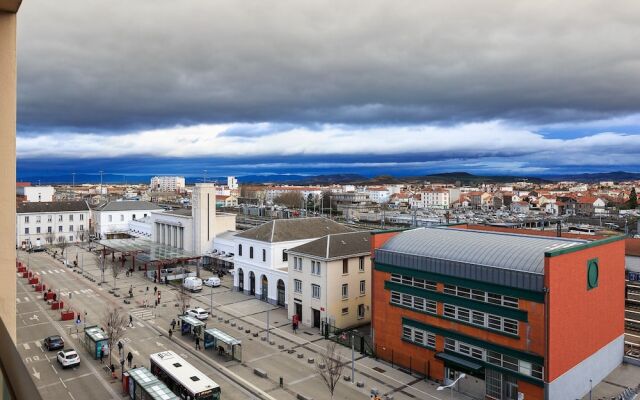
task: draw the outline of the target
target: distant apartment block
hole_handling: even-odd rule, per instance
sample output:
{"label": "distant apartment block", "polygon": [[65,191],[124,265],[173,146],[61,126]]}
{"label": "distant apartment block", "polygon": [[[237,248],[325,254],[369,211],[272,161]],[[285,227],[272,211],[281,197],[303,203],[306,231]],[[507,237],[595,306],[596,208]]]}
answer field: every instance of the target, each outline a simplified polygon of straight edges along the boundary
{"label": "distant apartment block", "polygon": [[156,176],[151,178],[150,187],[151,191],[168,192],[185,192],[185,178],[178,176]]}
{"label": "distant apartment block", "polygon": [[22,197],[23,201],[32,202],[49,202],[53,201],[53,197],[55,193],[55,188],[52,186],[38,186],[24,185],[20,185],[16,187],[16,194],[21,197]]}

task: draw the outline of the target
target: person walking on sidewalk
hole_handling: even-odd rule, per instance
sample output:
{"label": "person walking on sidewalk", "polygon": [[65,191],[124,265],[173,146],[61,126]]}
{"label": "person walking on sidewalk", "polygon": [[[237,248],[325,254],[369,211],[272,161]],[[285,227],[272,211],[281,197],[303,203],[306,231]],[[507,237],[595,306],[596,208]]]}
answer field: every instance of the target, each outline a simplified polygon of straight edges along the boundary
{"label": "person walking on sidewalk", "polygon": [[111,376],[112,374],[112,379],[116,379],[115,370],[115,365],[112,363],[110,366]]}
{"label": "person walking on sidewalk", "polygon": [[172,339],[173,331],[170,327],[168,331],[169,337],[171,339]]}
{"label": "person walking on sidewalk", "polygon": [[199,336],[196,336],[195,343],[195,349],[198,350],[201,348],[200,345],[200,340]]}
{"label": "person walking on sidewalk", "polygon": [[130,352],[129,351],[127,355],[128,367],[131,368],[133,356],[134,355]]}
{"label": "person walking on sidewalk", "polygon": [[133,327],[133,320],[132,315],[129,315],[129,325],[127,326],[132,327]]}
{"label": "person walking on sidewalk", "polygon": [[103,363],[104,357],[104,353],[105,353],[103,348],[101,348],[100,351],[99,355],[100,359],[100,363],[103,364],[104,362]]}
{"label": "person walking on sidewalk", "polygon": [[175,329],[176,322],[175,317],[173,320],[172,318],[171,324],[171,328],[174,329]]}

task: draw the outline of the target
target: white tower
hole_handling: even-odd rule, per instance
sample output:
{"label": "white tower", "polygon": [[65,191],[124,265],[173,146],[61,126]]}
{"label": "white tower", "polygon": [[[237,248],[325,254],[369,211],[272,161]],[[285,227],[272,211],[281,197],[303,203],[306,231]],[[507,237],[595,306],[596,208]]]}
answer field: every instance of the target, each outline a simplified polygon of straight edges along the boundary
{"label": "white tower", "polygon": [[238,189],[238,182],[236,177],[232,176],[228,176],[227,179],[227,185],[228,189],[233,190]]}
{"label": "white tower", "polygon": [[209,251],[213,248],[213,241],[215,237],[216,198],[215,189],[215,184],[211,183],[197,183],[192,194],[192,206],[193,226],[194,232],[193,236],[194,244],[193,248],[195,254],[201,255]]}

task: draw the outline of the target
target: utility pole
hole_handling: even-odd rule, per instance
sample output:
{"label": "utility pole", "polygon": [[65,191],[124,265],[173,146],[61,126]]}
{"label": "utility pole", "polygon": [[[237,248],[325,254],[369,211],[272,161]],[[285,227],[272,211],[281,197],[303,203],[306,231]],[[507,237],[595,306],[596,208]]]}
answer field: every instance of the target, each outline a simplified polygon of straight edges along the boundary
{"label": "utility pole", "polygon": [[267,343],[270,341],[269,334],[269,309],[267,309],[266,327],[267,327],[266,335],[266,339]]}
{"label": "utility pole", "polygon": [[355,381],[355,353],[354,344],[355,342],[354,333],[352,330],[351,335],[351,383],[353,384]]}
{"label": "utility pole", "polygon": [[74,191],[75,185],[75,177],[76,173],[74,171],[72,174],[72,194],[74,201],[75,199],[75,189]]}
{"label": "utility pole", "polygon": [[103,191],[102,187],[103,183],[103,170],[100,170],[100,199],[102,200]]}

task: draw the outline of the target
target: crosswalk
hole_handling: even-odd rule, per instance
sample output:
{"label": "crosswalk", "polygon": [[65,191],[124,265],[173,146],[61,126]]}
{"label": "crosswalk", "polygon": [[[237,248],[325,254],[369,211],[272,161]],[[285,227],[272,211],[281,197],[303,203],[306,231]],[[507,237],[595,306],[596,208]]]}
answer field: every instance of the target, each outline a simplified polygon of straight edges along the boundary
{"label": "crosswalk", "polygon": [[24,303],[29,302],[31,301],[29,297],[24,297],[21,299],[20,297],[16,297],[16,303]]}
{"label": "crosswalk", "polygon": [[55,274],[66,273],[67,271],[63,269],[52,269],[48,270],[42,270],[38,272],[39,274],[44,275],[51,274]]}
{"label": "crosswalk", "polygon": [[[139,309],[131,310],[130,314],[134,317],[138,319],[146,320],[153,319],[153,314],[151,310],[143,308]],[[145,326],[139,322],[137,322],[141,327]]]}

